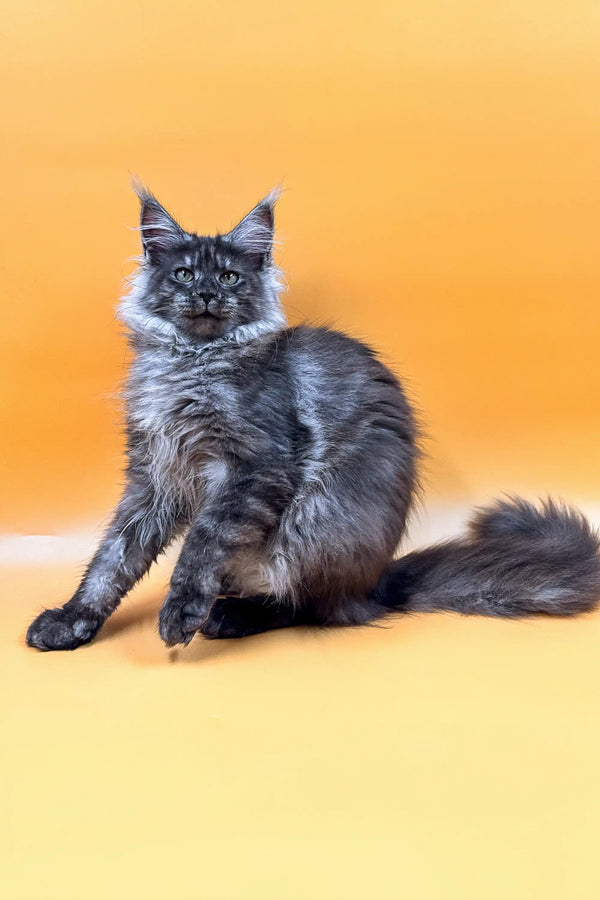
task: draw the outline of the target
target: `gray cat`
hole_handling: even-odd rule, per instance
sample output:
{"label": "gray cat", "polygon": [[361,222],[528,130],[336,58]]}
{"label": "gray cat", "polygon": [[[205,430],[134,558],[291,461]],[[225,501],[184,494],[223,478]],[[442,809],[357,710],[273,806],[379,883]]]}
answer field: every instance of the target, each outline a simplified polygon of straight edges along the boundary
{"label": "gray cat", "polygon": [[295,624],[361,625],[393,612],[443,610],[513,617],[537,614],[571,615],[592,609],[600,597],[599,539],[579,512],[548,502],[538,508],[522,500],[502,501],[477,513],[465,537],[394,559],[416,491],[417,433],[412,410],[396,378],[363,343],[326,328],[287,327],[279,299],[281,280],[272,258],[275,193],[262,200],[230,233],[206,238],[184,231],[146,189],[139,185],[143,262],[120,306],[120,318],[126,324],[134,357],[126,388],[128,458],[125,489],[106,533],[73,598],[62,607],[45,611],[29,626],[27,643],[41,650],[73,649],[92,640],[109,615],[167,545],[180,533],[186,536],[159,619],[160,634],[167,645],[187,644],[198,631],[209,638],[234,638]]}

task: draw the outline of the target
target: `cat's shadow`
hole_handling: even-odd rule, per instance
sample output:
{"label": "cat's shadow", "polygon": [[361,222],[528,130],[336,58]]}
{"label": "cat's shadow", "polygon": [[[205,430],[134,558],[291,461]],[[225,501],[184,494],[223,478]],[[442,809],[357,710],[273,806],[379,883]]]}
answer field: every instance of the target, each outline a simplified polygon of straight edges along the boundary
{"label": "cat's shadow", "polygon": [[161,601],[158,596],[141,602],[134,602],[123,604],[115,614],[107,621],[96,638],[96,643],[107,641],[135,627],[147,627],[152,621],[157,622]]}
{"label": "cat's shadow", "polygon": [[122,606],[106,623],[96,638],[95,643],[110,642],[124,649],[127,657],[134,662],[143,665],[171,665],[179,663],[203,663],[231,653],[245,653],[258,643],[273,640],[277,632],[273,631],[238,639],[209,640],[200,635],[196,636],[187,647],[166,648],[158,633],[158,616],[165,595],[157,593],[149,598]]}

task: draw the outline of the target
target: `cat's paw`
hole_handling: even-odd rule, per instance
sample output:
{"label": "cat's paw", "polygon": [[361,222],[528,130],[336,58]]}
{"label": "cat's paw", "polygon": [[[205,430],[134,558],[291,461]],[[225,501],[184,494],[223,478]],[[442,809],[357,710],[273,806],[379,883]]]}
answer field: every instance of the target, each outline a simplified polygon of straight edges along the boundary
{"label": "cat's paw", "polygon": [[244,637],[268,630],[269,625],[262,622],[260,614],[261,606],[252,599],[224,596],[216,600],[201,627],[201,634],[210,639],[231,639]]}
{"label": "cat's paw", "polygon": [[102,624],[102,619],[93,611],[80,607],[71,607],[67,606],[45,610],[30,625],[26,635],[26,642],[30,647],[45,651],[56,650],[73,650],[84,644],[88,643],[94,638]]}
{"label": "cat's paw", "polygon": [[208,605],[204,599],[190,594],[181,595],[170,591],[160,611],[159,618],[159,635],[168,647],[181,644],[185,646],[190,642],[201,626],[206,617]]}

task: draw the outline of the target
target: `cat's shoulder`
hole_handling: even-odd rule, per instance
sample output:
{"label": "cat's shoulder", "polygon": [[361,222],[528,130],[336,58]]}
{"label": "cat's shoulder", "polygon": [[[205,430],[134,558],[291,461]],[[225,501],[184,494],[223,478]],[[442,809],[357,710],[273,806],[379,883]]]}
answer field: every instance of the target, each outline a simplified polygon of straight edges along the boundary
{"label": "cat's shoulder", "polygon": [[282,330],[279,334],[278,344],[291,361],[295,360],[301,364],[305,362],[313,367],[343,376],[350,372],[376,373],[380,369],[385,369],[376,352],[370,345],[339,330],[326,326],[317,326],[303,324]]}
{"label": "cat's shoulder", "polygon": [[279,334],[278,340],[292,349],[327,355],[331,354],[348,353],[357,354],[365,357],[376,358],[377,353],[370,345],[363,341],[351,336],[340,330],[327,326],[310,325],[305,323],[282,330]]}

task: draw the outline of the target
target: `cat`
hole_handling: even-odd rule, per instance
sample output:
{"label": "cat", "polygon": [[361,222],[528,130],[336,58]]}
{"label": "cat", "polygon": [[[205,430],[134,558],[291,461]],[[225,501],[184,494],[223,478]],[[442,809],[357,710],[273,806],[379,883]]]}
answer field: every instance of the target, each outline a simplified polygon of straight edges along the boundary
{"label": "cat", "polygon": [[537,506],[519,498],[500,501],[476,513],[464,537],[393,559],[417,492],[419,449],[416,419],[399,382],[368,346],[335,330],[304,325],[288,328],[280,301],[282,278],[273,260],[275,191],[261,201],[230,232],[207,238],[184,230],[139,181],[143,258],[118,312],[128,331],[133,359],[125,389],[127,446],[126,484],[107,531],[72,599],[62,607],[43,611],[28,628],[27,644],[41,650],[69,650],[91,641],[121,600],[174,538],[186,534],[159,619],[159,634],[168,646],[187,645],[197,632],[209,638],[236,638],[290,625],[364,625],[391,613],[432,610],[511,617],[547,614],[562,616],[590,611],[600,598],[600,542],[582,513],[549,500]]}

